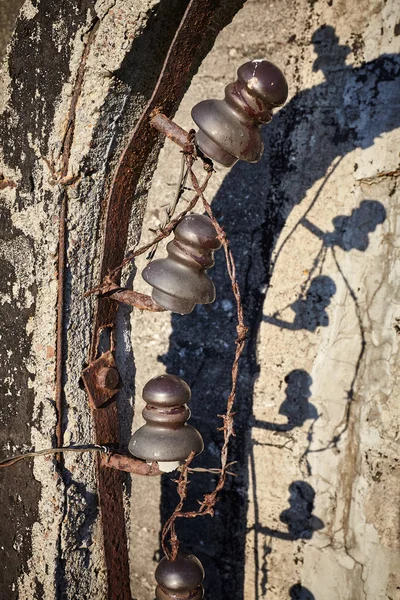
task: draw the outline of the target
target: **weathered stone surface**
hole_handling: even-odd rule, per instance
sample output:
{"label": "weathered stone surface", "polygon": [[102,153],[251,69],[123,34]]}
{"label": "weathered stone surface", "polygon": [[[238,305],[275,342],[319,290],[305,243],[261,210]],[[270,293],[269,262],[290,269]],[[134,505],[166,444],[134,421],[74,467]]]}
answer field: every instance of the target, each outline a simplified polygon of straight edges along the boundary
{"label": "weathered stone surface", "polygon": [[[265,131],[266,156],[258,165],[237,164],[230,172],[219,168],[208,195],[229,236],[238,265],[250,335],[241,373],[235,443],[230,458],[239,462],[237,479],[230,480],[214,517],[178,524],[185,550],[197,554],[205,566],[208,599],[395,600],[399,594],[398,426],[398,258],[397,245],[399,114],[399,19],[395,1],[274,2],[251,0],[218,39],[185,98],[176,119],[183,127],[191,128],[190,108],[202,98],[221,97],[226,84],[235,78],[236,66],[253,57],[266,57],[282,67],[290,83],[291,99]],[[155,81],[155,72],[165,53],[164,26],[167,14],[172,32],[181,10],[179,2],[86,2],[67,14],[62,2],[26,2],[9,62],[0,91],[2,142],[1,227],[0,256],[3,285],[0,333],[2,354],[1,448],[3,456],[23,449],[48,447],[54,442],[54,370],[59,190],[46,162],[59,153],[76,73],[90,27],[97,27],[76,112],[76,129],[68,169],[80,179],[68,188],[68,345],[66,381],[65,443],[83,443],[93,439],[87,399],[79,387],[80,372],[86,361],[92,305],[82,302],[82,292],[97,279],[100,205],[112,166]],[[61,475],[52,460],[36,459],[33,469],[27,462],[0,473],[2,593],[8,598],[106,598],[92,456],[66,459]],[[206,439],[206,451],[196,465],[217,466],[221,437],[217,429],[228,390],[234,323],[233,302],[221,254],[211,275],[217,285],[217,301],[209,310],[199,306],[189,317],[133,313],[131,344],[128,308],[120,311],[118,362],[125,384],[120,400],[123,442],[130,438],[131,395],[137,399],[135,426],[141,422],[141,389],[146,381],[166,369],[186,379],[192,388],[192,421]],[[131,518],[132,589],[139,600],[154,599],[154,571],[158,561],[160,525],[176,503],[175,487],[166,477],[161,489],[158,479],[134,479]],[[174,192],[179,169],[179,150],[167,143],[154,179],[143,237],[148,237]],[[140,230],[146,194],[139,194],[130,228],[132,244]],[[193,503],[210,483],[207,475],[193,475],[190,492]],[[39,25],[38,9],[45,5],[56,24],[64,14],[65,25]],[[30,81],[26,61],[38,64],[34,82]],[[152,171],[151,164],[141,187],[145,190]],[[134,289],[148,291],[138,276]],[[143,55],[149,62],[139,70]]]}
{"label": "weathered stone surface", "polygon": [[[1,456],[6,456],[22,450],[55,446],[55,383],[57,271],[61,197],[67,193],[67,251],[64,330],[66,338],[63,379],[64,384],[63,435],[65,445],[94,442],[88,401],[80,382],[81,370],[87,364],[94,300],[83,300],[83,292],[98,282],[103,204],[112,171],[127,137],[152,92],[171,41],[188,2],[176,0],[92,0],[64,2],[53,0],[27,0],[21,9],[2,74],[0,89],[0,173],[1,214],[0,265],[2,282],[0,334],[2,338]],[[0,502],[3,518],[0,525],[2,578],[2,593],[6,599],[103,598],[107,595],[93,456],[87,453],[78,457],[67,454],[62,465],[40,458],[33,463],[25,463],[1,472]],[[119,400],[126,435],[132,408],[133,362],[126,315],[121,312],[117,360],[125,385]],[[131,243],[135,242],[140,228],[149,184],[159,151],[157,147],[143,175],[132,214]],[[232,0],[218,13],[208,35],[194,45],[198,63],[211,46],[217,33],[240,7],[240,0]],[[73,135],[67,145],[68,132]]]}
{"label": "weathered stone surface", "polygon": [[[398,258],[397,245],[399,114],[399,17],[395,2],[300,2],[249,1],[218,39],[191,86],[175,119],[182,127],[191,128],[190,108],[203,98],[222,97],[224,86],[235,78],[236,68],[247,59],[266,58],[278,64],[289,80],[290,100],[265,130],[266,157],[257,165],[238,164],[229,171],[219,168],[207,195],[230,238],[238,269],[251,336],[241,366],[236,435],[230,458],[239,461],[238,477],[228,485],[214,516],[178,524],[185,550],[194,552],[206,567],[206,596],[214,599],[393,600],[400,595],[399,565],[398,442]],[[234,334],[234,308],[222,254],[210,274],[217,287],[217,302],[207,309],[198,306],[192,315],[169,317],[166,313],[133,316],[133,346],[150,352],[135,351],[137,399],[146,380],[164,370],[184,378],[192,388],[192,421],[205,438],[205,451],[196,461],[196,466],[217,466],[221,436],[217,429],[228,391]],[[149,565],[159,546],[159,482],[138,482],[133,497],[131,552],[140,598],[153,599],[153,581]],[[162,215],[162,208],[173,197],[179,169],[179,152],[170,144],[163,149],[150,197],[143,238],[148,240]],[[167,477],[161,488],[161,521],[169,516],[178,498]],[[193,475],[190,492],[193,503],[211,483],[205,475]],[[147,287],[137,278],[134,289],[146,293]],[[136,263],[139,270],[146,264],[145,257]]]}
{"label": "weathered stone surface", "polygon": [[0,0],[0,30],[1,34],[0,39],[0,60],[2,59],[6,51],[7,45],[11,37],[17,15],[23,3],[23,0]]}

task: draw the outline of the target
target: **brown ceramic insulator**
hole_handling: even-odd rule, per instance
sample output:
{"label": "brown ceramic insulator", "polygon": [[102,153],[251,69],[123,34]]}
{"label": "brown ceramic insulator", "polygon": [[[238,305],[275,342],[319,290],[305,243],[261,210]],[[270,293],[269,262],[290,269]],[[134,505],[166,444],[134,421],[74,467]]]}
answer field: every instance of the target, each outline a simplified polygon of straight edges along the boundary
{"label": "brown ceramic insulator", "polygon": [[143,390],[143,399],[147,402],[142,414],[147,423],[136,431],[129,442],[129,450],[133,456],[143,459],[149,462],[157,461],[162,467],[162,463],[184,462],[192,452],[201,453],[204,447],[201,435],[195,428],[185,422],[190,418],[190,411],[186,405],[191,395],[189,386],[181,379],[173,375],[162,375],[149,380]]}
{"label": "brown ceramic insulator", "polygon": [[202,586],[201,586],[195,590],[179,593],[171,592],[158,585],[156,589],[156,600],[205,600],[204,595],[204,590]]}
{"label": "brown ceramic insulator", "polygon": [[225,100],[206,100],[199,103],[192,108],[192,117],[199,129],[196,135],[196,142],[204,154],[213,160],[225,166],[231,166],[239,159],[249,162],[257,162],[261,157],[263,150],[263,145],[260,130],[261,125],[271,121],[273,109],[284,104],[288,95],[288,87],[285,77],[278,67],[266,60],[253,60],[242,65],[237,71],[238,79],[225,87]]}
{"label": "brown ceramic insulator", "polygon": [[170,561],[165,557],[161,560],[156,569],[155,576],[158,585],[156,589],[156,600],[203,600],[204,594],[202,584],[204,577],[204,570],[202,564],[196,556],[179,551],[175,561]]}
{"label": "brown ceramic insulator", "polygon": [[204,271],[214,265],[214,251],[220,248],[221,244],[217,236],[217,232],[208,216],[196,214],[189,214],[179,223],[174,232],[176,238],[167,245],[168,258],[155,260],[146,266],[142,274],[143,278],[153,287],[152,298],[157,304],[166,309],[181,314],[186,314],[191,312],[196,304],[205,304],[212,303],[215,299],[215,286]]}

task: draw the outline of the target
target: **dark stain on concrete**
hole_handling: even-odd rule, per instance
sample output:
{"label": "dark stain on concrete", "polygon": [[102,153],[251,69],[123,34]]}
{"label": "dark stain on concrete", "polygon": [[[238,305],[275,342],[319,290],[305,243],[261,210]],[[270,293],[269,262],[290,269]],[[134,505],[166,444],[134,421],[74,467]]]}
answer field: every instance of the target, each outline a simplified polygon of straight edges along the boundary
{"label": "dark stain on concrete", "polygon": [[[30,423],[32,415],[33,401],[32,376],[26,368],[26,363],[29,359],[31,339],[26,330],[27,321],[34,313],[34,304],[29,308],[21,308],[21,293],[16,297],[13,292],[13,285],[18,281],[14,265],[7,260],[0,258],[0,277],[3,282],[3,294],[11,296],[12,300],[0,304],[0,328],[1,334],[0,357],[1,370],[0,381],[0,457],[6,457],[23,449],[24,445],[30,445]],[[37,507],[41,486],[33,477],[31,461],[23,461],[14,466],[0,470],[0,504],[2,515],[0,522],[0,537],[1,541],[0,556],[2,589],[3,597],[12,600],[18,598],[14,583],[31,554],[31,525],[38,519]],[[3,230],[6,220],[2,220]],[[10,238],[13,233],[9,231]]]}

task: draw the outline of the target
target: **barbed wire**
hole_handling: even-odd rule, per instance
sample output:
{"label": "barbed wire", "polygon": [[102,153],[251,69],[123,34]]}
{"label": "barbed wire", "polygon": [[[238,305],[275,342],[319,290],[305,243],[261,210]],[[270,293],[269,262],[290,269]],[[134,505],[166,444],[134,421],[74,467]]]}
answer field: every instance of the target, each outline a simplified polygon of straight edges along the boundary
{"label": "barbed wire", "polygon": [[[184,152],[187,172],[196,193],[185,209],[174,219],[161,228],[157,236],[149,243],[129,252],[121,264],[108,273],[100,285],[86,292],[85,296],[106,290],[113,278],[129,263],[136,257],[157,246],[160,241],[170,235],[173,230],[179,223],[196,205],[200,199],[206,212],[213,224],[224,251],[227,269],[236,303],[237,323],[236,329],[235,350],[231,373],[231,388],[227,401],[225,414],[219,415],[223,422],[223,426],[219,428],[223,433],[223,443],[221,451],[219,468],[195,468],[189,467],[196,453],[192,452],[180,469],[180,475],[176,481],[179,500],[173,512],[162,529],[161,542],[163,550],[169,560],[175,560],[178,552],[180,543],[176,533],[176,521],[180,518],[194,518],[207,515],[214,516],[214,507],[225,484],[227,475],[236,475],[228,470],[235,462],[228,463],[228,453],[230,440],[234,435],[234,419],[235,413],[233,409],[236,396],[237,386],[239,361],[244,349],[248,329],[244,322],[243,308],[240,291],[236,275],[236,266],[225,231],[219,224],[214,215],[211,206],[204,196],[204,192],[214,171],[212,163],[207,160],[203,161],[203,167],[207,174],[201,186],[192,168],[197,155]],[[206,472],[219,476],[213,491],[204,494],[196,511],[183,511],[187,495],[189,480],[189,473]],[[86,452],[98,452],[110,454],[111,450],[105,446],[88,445],[84,446],[54,448],[26,453],[7,458],[0,461],[0,468],[10,466],[26,458],[69,452],[81,453]]]}
{"label": "barbed wire", "polygon": [[176,531],[176,521],[180,518],[194,518],[207,515],[214,516],[214,507],[219,498],[219,494],[225,485],[228,468],[232,463],[228,463],[228,455],[229,443],[234,433],[234,413],[233,408],[236,396],[239,360],[244,349],[248,329],[245,325],[240,291],[236,276],[236,267],[226,234],[216,219],[192,168],[194,160],[193,156],[187,154],[186,159],[188,171],[192,184],[215,228],[224,250],[227,268],[236,303],[237,319],[237,336],[235,340],[236,349],[232,367],[232,379],[231,390],[227,400],[226,411],[223,415],[218,415],[223,421],[223,425],[220,429],[223,433],[224,438],[221,453],[221,465],[218,480],[213,491],[204,494],[203,499],[199,501],[199,508],[195,511],[184,511],[183,509],[187,494],[190,466],[195,454],[191,453],[181,470],[180,478],[176,481],[179,501],[174,511],[165,524],[162,531],[161,540],[163,551],[169,560],[175,560],[178,552],[180,543]]}
{"label": "barbed wire", "polygon": [[213,166],[208,162],[204,161],[204,168],[207,173],[203,183],[199,185],[195,195],[189,202],[184,210],[166,224],[165,227],[160,228],[158,235],[150,242],[134,250],[131,250],[120,264],[110,271],[99,285],[91,289],[84,294],[84,298],[95,293],[101,293],[107,290],[115,277],[128,264],[135,258],[140,255],[157,246],[160,241],[168,237],[174,229],[191,210],[195,207],[201,196],[207,187],[209,180],[213,173]]}

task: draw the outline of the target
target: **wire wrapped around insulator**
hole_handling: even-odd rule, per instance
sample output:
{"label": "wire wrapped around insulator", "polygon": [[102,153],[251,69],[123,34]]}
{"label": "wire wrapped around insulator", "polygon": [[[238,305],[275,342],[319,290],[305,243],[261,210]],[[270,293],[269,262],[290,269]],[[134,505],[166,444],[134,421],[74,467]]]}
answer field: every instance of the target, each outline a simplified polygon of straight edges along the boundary
{"label": "wire wrapped around insulator", "polygon": [[288,95],[288,87],[287,82],[283,74],[277,66],[266,60],[252,60],[242,65],[237,71],[238,79],[226,87],[224,100],[205,100],[195,105],[192,110],[192,118],[200,129],[196,134],[196,143],[206,156],[227,167],[232,166],[239,159],[250,162],[256,162],[261,158],[263,147],[260,130],[260,126],[271,121],[273,109],[284,104]]}

